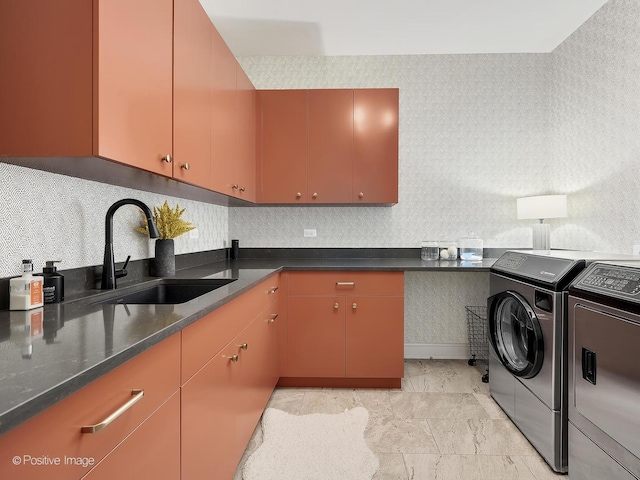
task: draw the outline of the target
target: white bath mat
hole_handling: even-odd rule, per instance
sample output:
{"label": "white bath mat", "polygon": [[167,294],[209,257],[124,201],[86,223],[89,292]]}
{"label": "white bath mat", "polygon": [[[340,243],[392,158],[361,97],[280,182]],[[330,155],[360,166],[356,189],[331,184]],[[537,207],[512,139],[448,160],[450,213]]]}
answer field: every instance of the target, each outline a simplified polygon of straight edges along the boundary
{"label": "white bath mat", "polygon": [[267,408],[262,417],[263,443],[247,460],[243,469],[243,480],[370,480],[379,468],[378,459],[365,443],[364,434],[369,415],[364,407],[356,407],[339,414],[313,414],[297,416],[272,408]]}

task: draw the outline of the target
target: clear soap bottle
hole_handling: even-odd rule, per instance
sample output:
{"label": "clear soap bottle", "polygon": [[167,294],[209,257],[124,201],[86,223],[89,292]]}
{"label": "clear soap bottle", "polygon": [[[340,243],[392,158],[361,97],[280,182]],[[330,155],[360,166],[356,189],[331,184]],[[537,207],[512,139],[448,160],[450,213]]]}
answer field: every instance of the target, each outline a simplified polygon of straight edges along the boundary
{"label": "clear soap bottle", "polygon": [[9,306],[10,310],[29,310],[43,306],[43,278],[39,276],[33,276],[33,264],[31,260],[22,260],[22,276],[9,279]]}

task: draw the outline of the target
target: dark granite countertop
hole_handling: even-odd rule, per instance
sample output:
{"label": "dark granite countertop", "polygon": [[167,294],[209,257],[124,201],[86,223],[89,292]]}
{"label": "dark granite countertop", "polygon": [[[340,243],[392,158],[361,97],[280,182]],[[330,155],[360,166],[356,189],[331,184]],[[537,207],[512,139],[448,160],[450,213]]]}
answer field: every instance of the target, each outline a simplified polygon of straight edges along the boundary
{"label": "dark granite countertop", "polygon": [[[176,277],[189,279],[212,278],[233,278],[237,280],[186,303],[175,305],[90,305],[104,291],[88,291],[80,298],[69,299],[61,304],[44,305],[40,319],[33,309],[27,312],[0,310],[0,435],[36,414],[240,295],[280,270],[391,270],[414,271],[488,271],[496,259],[484,259],[481,263],[468,264],[458,261],[424,261],[419,258],[272,258],[247,258],[236,261],[223,261],[177,271]],[[159,281],[147,278],[149,282]]]}

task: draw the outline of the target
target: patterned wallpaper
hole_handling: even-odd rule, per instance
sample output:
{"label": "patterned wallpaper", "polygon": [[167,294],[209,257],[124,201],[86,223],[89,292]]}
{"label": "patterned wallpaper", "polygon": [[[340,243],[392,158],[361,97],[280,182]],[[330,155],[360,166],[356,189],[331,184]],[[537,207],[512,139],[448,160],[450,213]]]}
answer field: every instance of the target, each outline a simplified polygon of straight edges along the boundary
{"label": "patterned wallpaper", "polygon": [[[186,210],[182,217],[198,227],[198,239],[191,238],[189,233],[177,238],[175,244],[176,254],[215,249],[225,247],[228,237],[228,208],[124,188],[11,165],[0,162],[2,206],[0,212],[0,278],[20,274],[21,260],[28,257],[34,260],[34,270],[41,271],[46,260],[63,260],[58,266],[61,270],[86,266],[102,264],[105,238],[105,216],[108,209],[115,201],[125,198],[135,198],[144,202],[151,207],[161,205],[166,198],[172,207],[177,203]],[[123,262],[128,254],[133,260],[153,257],[153,241],[133,230],[140,222],[140,210],[136,207],[127,205],[118,209],[114,217],[114,249],[116,262]]]}
{"label": "patterned wallpaper", "polygon": [[[400,92],[399,159],[399,203],[392,207],[354,208],[346,207],[272,207],[232,208],[230,215],[230,236],[239,239],[241,245],[253,247],[418,247],[426,239],[457,239],[472,231],[485,240],[485,246],[526,246],[531,244],[529,221],[516,221],[516,196],[549,192],[550,157],[548,132],[549,56],[542,54],[501,54],[497,55],[453,55],[342,57],[246,57],[239,60],[257,88],[325,88],[398,87]],[[303,238],[303,228],[317,228],[317,238]]]}
{"label": "patterned wallpaper", "polygon": [[[636,0],[610,0],[551,54],[444,55],[356,57],[246,57],[239,60],[257,88],[316,88],[399,87],[400,99],[399,204],[390,208],[234,208],[230,214],[230,235],[249,247],[326,247],[345,246],[416,247],[424,239],[457,239],[472,230],[491,247],[531,246],[530,221],[515,219],[515,197],[549,193],[568,193],[569,219],[551,219],[553,247],[631,253],[631,245],[640,243],[640,99],[640,6]],[[303,238],[303,228],[317,228],[318,238]]]}
{"label": "patterned wallpaper", "polygon": [[552,77],[550,99],[551,123],[551,149],[553,156],[551,183],[552,189],[568,193],[568,207],[571,216],[555,232],[558,243],[576,248],[631,253],[631,245],[640,243],[640,3],[636,0],[611,0],[550,54]]}

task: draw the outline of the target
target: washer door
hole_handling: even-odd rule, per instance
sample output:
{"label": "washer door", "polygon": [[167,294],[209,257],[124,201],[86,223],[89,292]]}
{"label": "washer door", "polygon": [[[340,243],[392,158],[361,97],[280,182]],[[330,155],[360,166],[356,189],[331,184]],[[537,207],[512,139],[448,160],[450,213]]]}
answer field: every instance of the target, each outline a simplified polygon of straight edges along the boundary
{"label": "washer door", "polygon": [[489,298],[489,336],[494,349],[503,365],[514,375],[524,378],[532,378],[540,371],[544,357],[544,346],[541,326],[533,310],[524,298],[516,292],[506,291]]}

